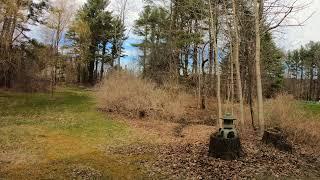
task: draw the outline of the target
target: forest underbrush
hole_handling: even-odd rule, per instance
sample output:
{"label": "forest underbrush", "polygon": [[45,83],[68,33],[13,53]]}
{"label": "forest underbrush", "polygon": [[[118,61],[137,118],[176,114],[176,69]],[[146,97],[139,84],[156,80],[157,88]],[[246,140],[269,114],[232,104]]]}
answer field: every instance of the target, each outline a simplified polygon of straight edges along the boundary
{"label": "forest underbrush", "polygon": [[320,143],[320,111],[313,111],[312,106],[320,106],[319,104],[309,105],[303,102],[295,100],[293,96],[285,94],[281,94],[276,97],[265,102],[266,120],[267,126],[272,127],[279,127],[287,132],[290,139],[295,143],[299,144],[308,145],[314,148],[319,150],[320,148],[319,141]]}
{"label": "forest underbrush", "polygon": [[215,125],[216,120],[212,116],[215,111],[215,105],[211,102],[206,110],[199,110],[197,96],[189,94],[181,87],[177,86],[165,85],[161,87],[150,81],[141,79],[132,74],[122,72],[120,73],[114,73],[109,75],[97,88],[97,97],[99,109],[105,112],[123,115],[130,118],[150,119],[155,120],[161,120],[174,122],[204,124]]}
{"label": "forest underbrush", "polygon": [[[99,109],[110,114],[121,115],[131,119],[156,120],[175,122],[180,123],[181,127],[192,124],[203,124],[213,126],[217,125],[217,108],[215,99],[207,99],[206,104],[208,109],[202,110],[198,108],[199,103],[197,95],[187,93],[182,87],[166,85],[160,87],[150,81],[142,79],[132,74],[123,72],[110,74],[97,88],[97,97]],[[307,145],[310,147],[319,147],[318,142],[320,142],[320,112],[313,110],[317,108],[307,105],[297,100],[292,96],[285,94],[280,94],[274,98],[265,101],[265,117],[267,128],[272,128],[277,127],[282,129],[288,136],[291,141],[296,144]],[[254,121],[252,121],[249,108],[246,105],[245,112],[245,120],[246,128],[241,129],[252,129],[253,126],[258,127],[257,114],[254,114]],[[223,112],[233,112],[237,118],[239,114],[237,104],[233,105],[225,101],[222,106]]]}
{"label": "forest underbrush", "polygon": [[[221,177],[228,179],[252,178],[263,179],[268,177],[277,178],[289,178],[303,177],[307,179],[316,179],[320,176],[318,167],[320,162],[315,146],[320,133],[315,129],[320,125],[316,115],[310,115],[307,108],[297,111],[304,105],[287,95],[281,95],[265,102],[265,116],[268,128],[278,127],[288,134],[289,141],[293,143],[293,152],[284,152],[261,142],[257,131],[253,131],[249,108],[245,107],[246,123],[246,128],[239,128],[241,141],[245,155],[235,161],[226,161],[208,156],[208,148],[209,136],[217,130],[216,121],[216,101],[211,99],[207,100],[208,110],[198,110],[197,96],[172,90],[168,87],[159,87],[152,83],[127,74],[112,74],[97,90],[98,107],[114,119],[126,123],[142,137],[153,139],[148,142],[136,143],[128,146],[112,147],[108,149],[108,153],[132,156],[143,155],[151,155],[152,160],[146,161],[137,161],[141,166],[146,167],[149,174],[157,173],[166,178],[183,179],[190,177],[195,179]],[[232,112],[232,103],[223,103],[223,112]],[[233,107],[234,115],[238,117],[238,104],[234,103]],[[146,113],[144,117],[140,116],[141,110]],[[314,127],[307,129],[308,122]],[[255,117],[254,126],[259,126]],[[171,104],[175,108],[168,108]],[[158,108],[162,111],[153,111]],[[211,120],[211,123],[204,123]],[[206,121],[204,117],[209,117]]]}

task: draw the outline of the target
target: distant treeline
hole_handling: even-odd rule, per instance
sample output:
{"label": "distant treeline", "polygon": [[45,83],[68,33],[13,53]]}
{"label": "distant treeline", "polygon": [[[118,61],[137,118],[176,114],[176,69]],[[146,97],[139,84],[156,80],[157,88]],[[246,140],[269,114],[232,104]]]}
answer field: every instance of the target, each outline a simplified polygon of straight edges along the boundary
{"label": "distant treeline", "polygon": [[298,49],[289,52],[286,59],[285,63],[287,68],[286,75],[286,87],[288,91],[298,98],[308,100],[320,100],[320,42],[310,42],[304,46],[302,46]]}

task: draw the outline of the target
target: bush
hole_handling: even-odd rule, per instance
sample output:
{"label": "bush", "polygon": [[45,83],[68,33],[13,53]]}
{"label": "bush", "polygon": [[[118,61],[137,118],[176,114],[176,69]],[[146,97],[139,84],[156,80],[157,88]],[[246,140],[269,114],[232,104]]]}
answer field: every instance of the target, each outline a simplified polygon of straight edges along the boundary
{"label": "bush", "polygon": [[315,114],[310,113],[309,111],[302,107],[301,102],[295,100],[293,96],[285,95],[278,95],[275,99],[271,99],[267,101],[265,106],[266,112],[266,118],[267,126],[275,127],[275,126],[279,127],[283,129],[289,133],[289,137],[294,141],[298,143],[308,144],[313,146],[316,145],[317,147],[320,140],[320,117]]}
{"label": "bush", "polygon": [[174,90],[162,89],[158,87],[154,84],[149,81],[143,80],[137,77],[132,74],[123,72],[119,73],[110,74],[98,88],[97,96],[99,101],[99,108],[100,108],[106,111],[114,111],[131,117],[135,117],[139,116],[141,117],[148,116],[152,118],[158,119],[158,118],[162,119],[173,120],[181,118],[186,111],[186,108],[191,101],[192,97],[183,92]]}

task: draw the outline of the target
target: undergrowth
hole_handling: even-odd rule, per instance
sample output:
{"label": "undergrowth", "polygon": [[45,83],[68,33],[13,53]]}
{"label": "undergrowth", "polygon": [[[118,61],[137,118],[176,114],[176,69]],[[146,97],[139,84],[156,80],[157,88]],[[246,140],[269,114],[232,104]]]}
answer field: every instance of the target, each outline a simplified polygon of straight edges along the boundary
{"label": "undergrowth", "polygon": [[152,118],[161,119],[166,119],[173,120],[181,118],[186,112],[187,107],[194,102],[192,97],[186,93],[182,91],[171,90],[167,88],[162,88],[158,87],[150,81],[144,80],[137,77],[132,74],[123,72],[121,73],[114,73],[108,76],[98,89],[97,96],[99,103],[99,108],[100,108],[106,111],[116,112],[122,114],[132,117],[143,117],[148,116]]}
{"label": "undergrowth", "polygon": [[294,142],[306,144],[316,147],[320,146],[319,145],[320,139],[320,115],[314,112],[314,106],[313,109],[306,108],[306,106],[300,102],[294,99],[294,97],[289,95],[280,95],[275,98],[267,101],[265,105],[266,116],[265,116],[268,127],[269,126],[275,127],[276,126],[280,127],[286,130],[289,134],[289,136]]}

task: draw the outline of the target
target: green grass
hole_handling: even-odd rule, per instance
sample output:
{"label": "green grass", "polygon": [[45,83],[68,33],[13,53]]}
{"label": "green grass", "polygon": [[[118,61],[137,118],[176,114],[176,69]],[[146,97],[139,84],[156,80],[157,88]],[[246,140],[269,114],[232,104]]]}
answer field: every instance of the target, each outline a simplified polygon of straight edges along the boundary
{"label": "green grass", "polygon": [[[12,179],[27,178],[27,179],[56,177],[63,179],[70,177],[70,168],[79,165],[84,165],[92,167],[102,172],[104,177],[123,178],[141,177],[142,173],[139,169],[128,161],[126,164],[120,163],[122,158],[127,160],[127,156],[107,156],[105,150],[107,146],[118,146],[122,144],[127,144],[136,141],[134,132],[124,123],[112,120],[96,110],[95,100],[92,95],[92,92],[78,89],[62,89],[55,93],[53,98],[48,94],[41,93],[29,94],[24,93],[0,92],[0,149],[0,178]],[[124,168],[128,173],[122,173]],[[9,162],[4,164],[2,162]]]}
{"label": "green grass", "polygon": [[313,115],[320,115],[320,105],[319,103],[303,102],[302,105],[305,110],[309,112]]}
{"label": "green grass", "polygon": [[50,130],[59,131],[65,131],[62,133],[67,133],[74,136],[97,137],[105,136],[102,138],[111,138],[118,134],[125,135],[127,132],[127,127],[123,124],[110,120],[106,120],[105,115],[96,111],[94,99],[91,97],[89,92],[77,90],[70,90],[66,90],[55,93],[54,98],[47,94],[32,94],[10,93],[1,93],[0,98],[1,99],[0,104],[1,109],[0,112],[0,127],[17,126],[22,126],[26,125],[33,126],[42,126]]}

